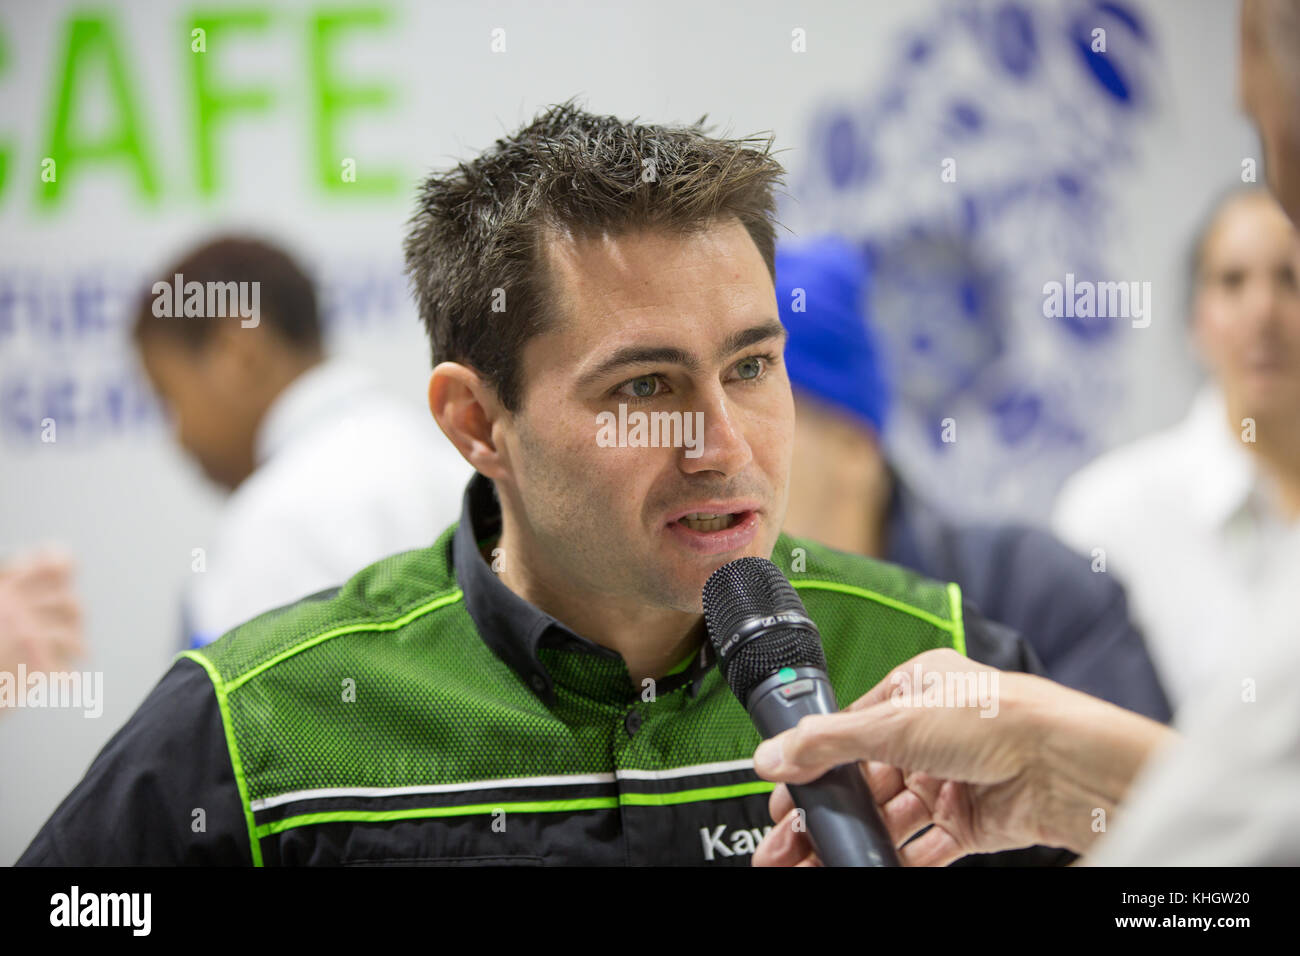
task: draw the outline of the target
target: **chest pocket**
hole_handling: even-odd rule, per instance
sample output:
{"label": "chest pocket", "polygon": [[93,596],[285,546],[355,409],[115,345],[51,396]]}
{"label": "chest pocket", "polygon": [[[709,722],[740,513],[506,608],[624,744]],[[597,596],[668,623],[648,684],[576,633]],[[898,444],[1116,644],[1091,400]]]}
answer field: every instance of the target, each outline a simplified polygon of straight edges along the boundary
{"label": "chest pocket", "polygon": [[286,865],[400,866],[543,866],[544,858],[536,853],[536,844],[521,838],[523,834],[493,832],[486,818],[432,818],[395,821],[391,823],[328,824],[298,828],[283,833],[279,844],[280,862]]}
{"label": "chest pocket", "polygon": [[485,834],[479,839],[465,839],[466,834],[458,834],[459,839],[449,840],[448,828],[444,819],[399,821],[391,824],[360,825],[351,830],[342,849],[340,864],[346,866],[543,866],[545,861],[538,855],[512,853],[505,836],[484,827]]}

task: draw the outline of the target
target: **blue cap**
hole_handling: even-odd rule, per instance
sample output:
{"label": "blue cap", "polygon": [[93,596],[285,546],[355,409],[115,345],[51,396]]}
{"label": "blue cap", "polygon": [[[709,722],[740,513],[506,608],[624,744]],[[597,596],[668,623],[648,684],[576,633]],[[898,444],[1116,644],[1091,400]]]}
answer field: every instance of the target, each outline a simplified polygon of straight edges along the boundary
{"label": "blue cap", "polygon": [[[866,300],[869,272],[866,258],[856,246],[838,237],[828,236],[779,246],[775,257],[777,302],[781,321],[788,331],[785,362],[791,386],[848,413],[881,435],[889,404],[889,392],[884,380],[881,358],[868,321]],[[795,290],[802,289],[802,295],[796,300]]]}

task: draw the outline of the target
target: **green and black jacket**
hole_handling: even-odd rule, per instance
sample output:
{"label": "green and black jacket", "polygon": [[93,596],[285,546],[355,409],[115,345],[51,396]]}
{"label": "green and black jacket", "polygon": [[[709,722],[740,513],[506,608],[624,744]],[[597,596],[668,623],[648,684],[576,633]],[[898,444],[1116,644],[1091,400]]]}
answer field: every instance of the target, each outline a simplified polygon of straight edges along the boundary
{"label": "green and black jacket", "polygon": [[[38,834],[19,864],[588,864],[745,865],[771,822],[766,805],[771,787],[751,769],[758,733],[716,670],[709,645],[651,687],[633,686],[621,656],[587,641],[503,586],[479,551],[499,531],[500,513],[490,482],[476,475],[466,490],[463,517],[428,548],[390,556],[361,571],[340,588],[258,616],[202,649],[183,653]],[[946,646],[1003,669],[1039,671],[1033,652],[1013,633],[965,612],[957,585],[932,582],[900,568],[782,535],[771,558],[787,573],[821,632],[831,680],[842,707],[864,694],[896,664],[926,649]]]}

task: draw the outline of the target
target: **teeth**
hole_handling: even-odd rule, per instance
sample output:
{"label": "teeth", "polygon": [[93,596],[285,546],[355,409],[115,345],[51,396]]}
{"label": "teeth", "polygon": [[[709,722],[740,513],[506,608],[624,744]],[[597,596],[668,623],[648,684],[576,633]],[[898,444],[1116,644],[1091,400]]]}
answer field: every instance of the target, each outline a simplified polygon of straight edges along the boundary
{"label": "teeth", "polygon": [[735,524],[736,516],[731,514],[707,515],[700,513],[695,513],[681,518],[681,523],[690,529],[701,532],[711,532],[723,530]]}

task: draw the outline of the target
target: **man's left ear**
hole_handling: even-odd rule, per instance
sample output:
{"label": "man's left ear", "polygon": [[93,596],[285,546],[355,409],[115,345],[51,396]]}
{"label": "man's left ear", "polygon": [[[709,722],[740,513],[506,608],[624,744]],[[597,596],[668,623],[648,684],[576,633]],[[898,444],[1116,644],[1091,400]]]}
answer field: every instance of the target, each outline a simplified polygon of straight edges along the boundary
{"label": "man's left ear", "polygon": [[434,368],[429,385],[428,397],[430,410],[442,431],[472,467],[489,478],[497,479],[507,477],[510,471],[508,457],[499,442],[495,427],[507,413],[497,399],[494,389],[471,367],[453,362],[442,362]]}

